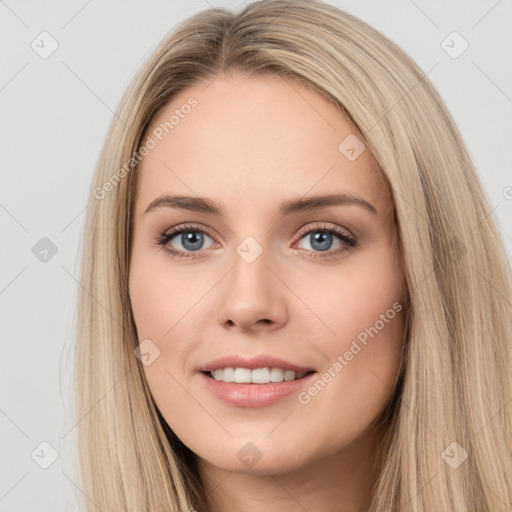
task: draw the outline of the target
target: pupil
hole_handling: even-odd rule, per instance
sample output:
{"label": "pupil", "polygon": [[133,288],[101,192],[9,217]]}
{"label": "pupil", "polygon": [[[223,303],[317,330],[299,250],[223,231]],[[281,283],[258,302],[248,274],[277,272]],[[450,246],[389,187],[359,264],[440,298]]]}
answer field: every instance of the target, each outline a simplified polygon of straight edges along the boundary
{"label": "pupil", "polygon": [[321,243],[326,241],[330,242],[333,236],[329,233],[317,233],[313,235],[312,234],[313,240],[311,243],[312,247],[320,251],[324,251],[328,249],[329,249],[330,243],[324,244]]}
{"label": "pupil", "polygon": [[[196,250],[201,247],[202,241],[202,234],[197,232],[189,232],[182,235],[182,243],[184,247],[188,250]],[[187,244],[192,244],[191,246],[187,246]]]}

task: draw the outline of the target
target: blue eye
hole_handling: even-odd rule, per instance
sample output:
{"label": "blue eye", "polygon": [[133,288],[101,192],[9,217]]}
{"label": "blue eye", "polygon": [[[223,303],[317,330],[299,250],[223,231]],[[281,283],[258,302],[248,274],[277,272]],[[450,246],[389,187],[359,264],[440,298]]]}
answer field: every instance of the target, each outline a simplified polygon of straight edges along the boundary
{"label": "blue eye", "polygon": [[308,241],[310,245],[314,251],[324,252],[330,249],[334,242],[336,237],[340,238],[340,236],[335,233],[325,230],[315,230],[308,232],[310,233],[304,236],[305,240]]}
{"label": "blue eye", "polygon": [[[191,257],[187,252],[196,252],[203,247],[205,236],[211,239],[204,231],[193,225],[185,225],[164,233],[158,238],[157,243],[158,245],[162,246],[175,257]],[[170,243],[173,239],[177,239],[183,248],[184,249],[176,249],[169,247]]]}
{"label": "blue eye", "polygon": [[[356,240],[349,234],[336,228],[329,227],[322,223],[311,226],[307,226],[307,229],[302,229],[299,235],[299,240],[306,239],[309,243],[312,249],[305,249],[312,257],[321,257],[326,258],[335,257],[357,246]],[[193,253],[200,253],[200,249],[204,249],[205,237],[213,241],[213,240],[205,231],[194,225],[184,225],[173,228],[161,234],[156,240],[157,245],[162,247],[175,258],[187,258],[197,256]],[[177,249],[171,245],[171,243],[175,238],[182,247]],[[337,238],[339,247],[331,251],[331,247]]]}
{"label": "blue eye", "polygon": [[[356,247],[357,243],[355,239],[351,235],[336,228],[326,226],[325,224],[320,223],[312,226],[308,226],[302,230],[299,235],[301,240],[304,238],[308,242],[313,249],[306,249],[312,257],[318,257],[329,258],[338,256],[347,251]],[[337,237],[339,245],[336,250],[330,250],[333,242]]]}

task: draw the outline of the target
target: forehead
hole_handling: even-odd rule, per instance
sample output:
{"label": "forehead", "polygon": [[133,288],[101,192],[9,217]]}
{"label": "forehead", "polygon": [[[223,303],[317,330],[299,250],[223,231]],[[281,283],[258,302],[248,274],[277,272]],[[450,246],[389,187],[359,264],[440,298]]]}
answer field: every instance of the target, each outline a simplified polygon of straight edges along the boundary
{"label": "forehead", "polygon": [[358,152],[365,147],[358,132],[329,100],[317,92],[299,83],[275,76],[220,75],[209,84],[198,84],[181,91],[152,122],[147,133],[155,146],[146,155],[139,166],[138,192],[136,209],[140,212],[157,196],[166,193],[193,195],[212,198],[220,203],[263,205],[274,201],[311,194],[350,192],[363,196],[379,209],[388,207],[389,199],[383,183],[375,169],[375,163],[367,148],[354,160],[346,150],[348,146],[355,146]]}

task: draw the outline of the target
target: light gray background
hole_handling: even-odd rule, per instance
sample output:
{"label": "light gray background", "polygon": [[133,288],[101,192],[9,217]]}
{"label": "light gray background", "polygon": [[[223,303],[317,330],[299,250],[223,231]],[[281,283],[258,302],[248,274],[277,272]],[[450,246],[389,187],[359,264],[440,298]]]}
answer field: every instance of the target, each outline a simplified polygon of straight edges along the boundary
{"label": "light gray background", "polygon": [[[158,43],[179,21],[208,6],[238,8],[247,2],[213,0],[136,2],[132,1],[86,1],[48,2],[0,0],[0,168],[3,176],[0,191],[0,217],[2,233],[0,277],[1,338],[0,383],[0,512],[76,510],[73,493],[77,491],[74,465],[74,425],[69,415],[72,362],[72,328],[77,286],[78,251],[93,170],[111,118],[132,76]],[[512,255],[512,42],[512,0],[445,1],[407,0],[382,1],[330,0],[332,4],[353,13],[390,37],[412,56],[439,89],[461,131],[474,160],[503,233],[508,252]],[[30,45],[45,30],[58,42],[58,48],[47,60],[40,57]],[[440,45],[455,30],[469,43],[469,48],[455,60]],[[47,237],[57,246],[57,253],[46,262],[40,261],[31,250],[42,237]],[[51,444],[59,456],[47,470],[37,464],[51,461],[51,450],[43,442]]]}

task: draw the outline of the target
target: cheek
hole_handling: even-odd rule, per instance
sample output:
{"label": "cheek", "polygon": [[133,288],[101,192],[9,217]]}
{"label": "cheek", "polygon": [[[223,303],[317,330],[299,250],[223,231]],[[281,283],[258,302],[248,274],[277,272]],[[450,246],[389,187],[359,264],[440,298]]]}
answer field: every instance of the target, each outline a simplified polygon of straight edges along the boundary
{"label": "cheek", "polygon": [[172,333],[168,332],[186,313],[194,299],[197,301],[198,295],[197,284],[187,286],[179,272],[170,272],[171,263],[161,251],[149,251],[139,247],[134,247],[130,268],[129,279],[129,294],[134,320],[138,330],[139,341],[146,337],[158,339],[165,339]]}
{"label": "cheek", "polygon": [[308,330],[308,335],[326,357],[318,379],[302,396],[300,401],[304,406],[309,417],[324,418],[326,427],[336,439],[336,429],[342,425],[346,433],[351,432],[354,436],[369,424],[376,417],[386,404],[394,386],[399,368],[405,325],[405,307],[403,301],[402,274],[394,264],[392,258],[386,254],[370,263],[366,262],[338,275],[332,273],[325,279],[316,279],[317,287],[312,287],[309,278],[305,285],[309,291],[307,295],[311,308],[324,324],[315,323],[317,331]]}
{"label": "cheek", "polygon": [[[304,322],[304,328],[308,330],[309,337],[321,346],[322,351],[332,357],[349,349],[352,340],[358,339],[363,343],[367,340],[376,339],[401,340],[403,325],[401,317],[404,309],[403,276],[390,255],[381,250],[378,255],[348,265],[338,272],[332,271],[295,279],[294,288],[315,317],[310,323]],[[392,351],[392,343],[387,344],[381,343],[373,349],[382,355],[388,346]]]}
{"label": "cheek", "polygon": [[[142,353],[150,353],[150,360],[143,363],[143,370],[152,398],[168,424],[180,434],[180,438],[188,442],[190,435],[191,442],[201,436],[204,422],[188,422],[189,415],[200,418],[203,412],[196,404],[187,390],[188,382],[184,379],[183,370],[187,364],[187,355],[190,350],[190,340],[198,335],[191,328],[190,319],[194,318],[195,310],[191,308],[201,295],[189,288],[183,287],[183,278],[177,273],[173,273],[162,267],[161,262],[155,261],[151,264],[143,264],[135,252],[132,261],[129,279],[129,293],[134,320]],[[211,424],[208,428],[212,429],[216,426]],[[152,259],[146,255],[146,261]],[[182,411],[189,411],[185,416]]]}
{"label": "cheek", "polygon": [[129,277],[129,293],[132,312],[142,353],[150,353],[149,360],[144,362],[143,369],[148,385],[157,405],[167,419],[178,417],[172,412],[191,406],[191,398],[183,386],[188,386],[185,375],[185,368],[190,368],[189,355],[196,347],[197,341],[200,337],[196,328],[204,323],[204,313],[201,307],[200,300],[212,286],[207,279],[203,281],[197,279],[197,274],[171,271],[171,264],[160,251],[144,251],[140,246],[133,249]]}

